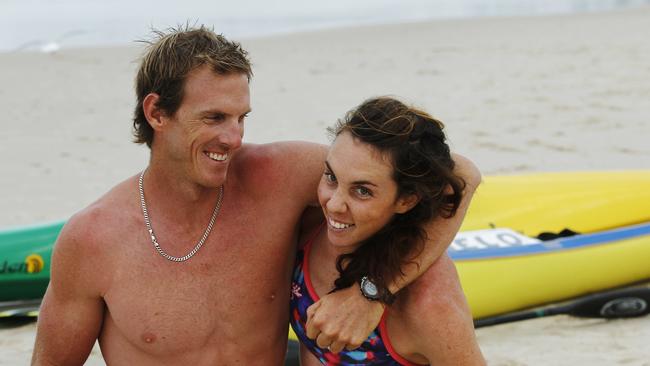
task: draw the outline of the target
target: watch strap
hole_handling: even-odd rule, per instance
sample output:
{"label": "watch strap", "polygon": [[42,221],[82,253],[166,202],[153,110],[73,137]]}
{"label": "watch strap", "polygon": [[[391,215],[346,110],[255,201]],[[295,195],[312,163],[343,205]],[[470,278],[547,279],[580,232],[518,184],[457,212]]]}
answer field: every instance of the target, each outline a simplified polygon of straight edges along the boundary
{"label": "watch strap", "polygon": [[[359,282],[360,290],[363,296],[367,299],[371,301],[378,301],[383,303],[389,305],[393,304],[397,296],[392,293],[386,288],[377,286],[375,282],[367,276],[363,276]],[[366,286],[370,283],[377,290],[376,294],[371,294],[366,291]]]}

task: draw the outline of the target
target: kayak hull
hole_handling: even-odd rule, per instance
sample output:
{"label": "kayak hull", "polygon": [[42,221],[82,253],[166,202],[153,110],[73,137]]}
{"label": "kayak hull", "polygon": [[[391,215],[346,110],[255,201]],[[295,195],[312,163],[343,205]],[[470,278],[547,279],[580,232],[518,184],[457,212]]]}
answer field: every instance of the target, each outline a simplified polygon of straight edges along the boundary
{"label": "kayak hull", "polygon": [[483,258],[463,259],[455,259],[456,265],[474,318],[482,318],[554,302],[650,279],[650,222],[644,225],[638,225],[622,230],[644,229],[643,233],[639,233],[631,238],[605,238],[589,244],[570,246],[570,244],[589,237],[589,235],[581,235],[566,239],[561,239],[542,243],[550,250],[533,253],[520,253],[510,249],[510,253],[499,255],[492,254]]}
{"label": "kayak hull", "polygon": [[0,302],[20,300],[28,300],[42,298],[49,282],[51,256],[53,245],[64,223],[61,221],[43,225],[14,228],[0,232]]}

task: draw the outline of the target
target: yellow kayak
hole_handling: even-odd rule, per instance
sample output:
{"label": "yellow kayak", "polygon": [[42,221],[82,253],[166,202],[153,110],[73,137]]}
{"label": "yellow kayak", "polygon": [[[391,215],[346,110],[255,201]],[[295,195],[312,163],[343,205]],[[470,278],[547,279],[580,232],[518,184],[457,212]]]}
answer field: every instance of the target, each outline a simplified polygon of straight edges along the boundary
{"label": "yellow kayak", "polygon": [[[650,171],[623,171],[615,172],[548,173],[514,176],[486,177],[477,192],[461,230],[449,251],[457,266],[474,318],[490,316],[579,296],[644,280],[650,278]],[[544,241],[534,239],[543,232],[558,233],[566,229],[580,234]]]}

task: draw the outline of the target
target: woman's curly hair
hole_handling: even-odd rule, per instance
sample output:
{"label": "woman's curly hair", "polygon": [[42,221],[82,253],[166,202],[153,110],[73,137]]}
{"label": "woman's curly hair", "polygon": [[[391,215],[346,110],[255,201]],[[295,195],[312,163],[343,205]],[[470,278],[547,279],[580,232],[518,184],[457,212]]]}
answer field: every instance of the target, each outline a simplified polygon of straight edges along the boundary
{"label": "woman's curly hair", "polygon": [[411,262],[421,251],[427,236],[423,226],[436,216],[451,217],[455,214],[461,202],[465,181],[454,173],[454,163],[443,131],[444,125],[425,112],[408,106],[397,100],[389,97],[380,97],[368,100],[346,114],[329,132],[335,137],[344,132],[350,132],[355,139],[372,146],[387,157],[394,167],[393,178],[398,188],[398,197],[414,194],[419,198],[418,203],[410,210],[402,214],[396,214],[388,224],[368,239],[354,252],[339,256],[337,266],[340,276],[335,282],[335,291],[350,286],[365,276],[370,277],[380,288],[387,289],[387,282],[402,274],[401,267]]}

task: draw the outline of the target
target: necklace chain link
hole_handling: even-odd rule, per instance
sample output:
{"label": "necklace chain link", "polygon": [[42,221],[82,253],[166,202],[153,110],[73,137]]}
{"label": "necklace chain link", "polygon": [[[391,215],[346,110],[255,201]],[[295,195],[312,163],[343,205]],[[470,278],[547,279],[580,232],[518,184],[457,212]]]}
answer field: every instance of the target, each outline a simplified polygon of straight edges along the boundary
{"label": "necklace chain link", "polygon": [[146,169],[140,174],[139,181],[139,190],[141,206],[144,217],[144,221],[149,233],[153,245],[156,250],[161,256],[170,261],[177,262],[183,262],[194,256],[202,246],[209,235],[211,231],[217,216],[218,216],[222,202],[224,190],[223,185],[219,188],[219,197],[207,227],[201,238],[194,248],[186,255],[182,257],[177,257],[170,255],[163,250],[159,244],[154,233],[149,217],[144,195],[143,183],[143,179]]}

